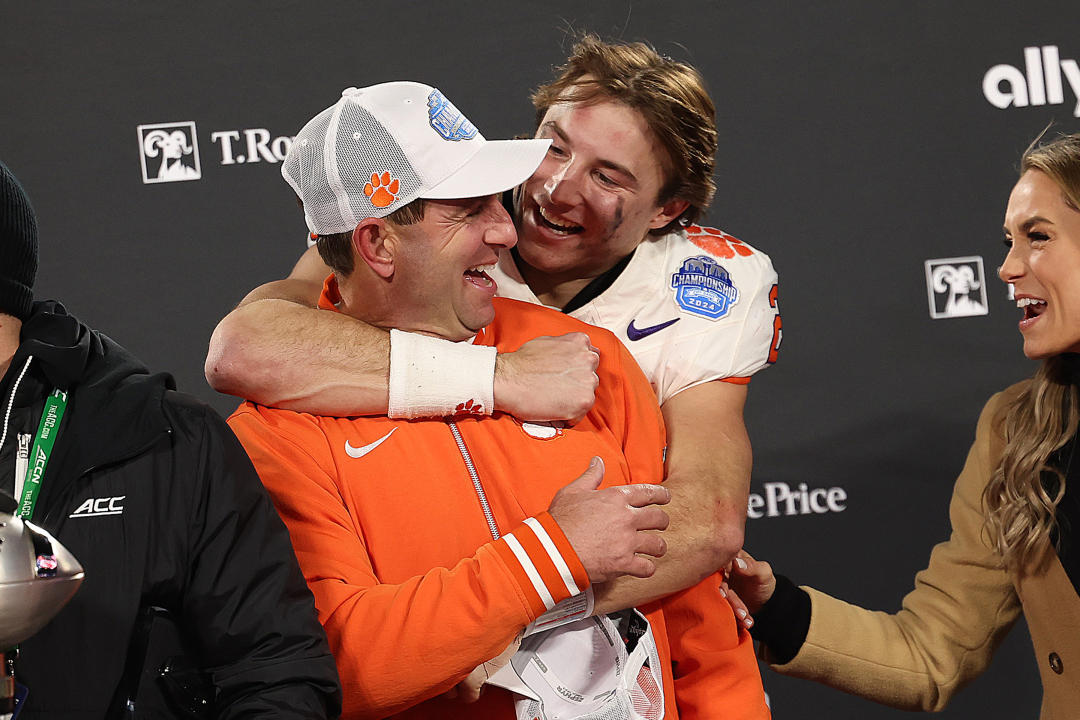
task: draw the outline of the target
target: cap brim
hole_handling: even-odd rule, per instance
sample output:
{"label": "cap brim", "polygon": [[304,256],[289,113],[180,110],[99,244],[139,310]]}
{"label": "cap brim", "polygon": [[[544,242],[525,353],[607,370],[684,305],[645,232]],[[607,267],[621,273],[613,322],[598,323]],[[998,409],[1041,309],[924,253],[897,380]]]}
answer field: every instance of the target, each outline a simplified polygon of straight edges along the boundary
{"label": "cap brim", "polygon": [[430,199],[450,199],[479,197],[500,193],[516,186],[525,181],[538,167],[551,143],[551,139],[530,139],[526,140],[489,140],[461,167],[451,175],[425,192],[421,193],[420,197]]}

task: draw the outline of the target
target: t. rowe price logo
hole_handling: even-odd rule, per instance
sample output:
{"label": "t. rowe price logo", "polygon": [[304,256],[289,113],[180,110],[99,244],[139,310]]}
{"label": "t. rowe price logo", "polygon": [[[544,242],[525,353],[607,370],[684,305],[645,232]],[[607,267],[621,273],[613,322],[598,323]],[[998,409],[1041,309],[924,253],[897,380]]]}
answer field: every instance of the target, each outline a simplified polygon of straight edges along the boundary
{"label": "t. rowe price logo", "polygon": [[752,519],[771,517],[834,513],[842,512],[846,509],[847,493],[842,487],[811,488],[805,483],[800,483],[795,488],[784,482],[766,482],[763,486],[764,494],[750,493],[749,498],[747,516]]}
{"label": "t. rowe price logo", "polygon": [[[196,126],[193,121],[171,123],[157,123],[137,126],[143,182],[148,184],[202,179],[202,171]],[[220,165],[250,164],[263,162],[276,164],[284,160],[290,149],[294,138],[290,136],[273,137],[267,128],[249,128],[230,130],[215,130],[208,135],[212,144],[217,146]]]}
{"label": "t. rowe price logo", "polygon": [[283,161],[292,145],[294,137],[284,136],[273,138],[267,129],[256,128],[252,129],[215,131],[210,134],[211,141],[219,145],[222,165],[264,162],[275,163]]}
{"label": "t. rowe price logo", "polygon": [[1056,105],[1065,103],[1063,78],[1067,81],[1076,102],[1073,115],[1080,118],[1080,67],[1074,59],[1060,59],[1058,46],[1052,46],[1024,48],[1024,71],[1010,64],[999,64],[989,69],[984,76],[982,86],[985,98],[997,108]]}

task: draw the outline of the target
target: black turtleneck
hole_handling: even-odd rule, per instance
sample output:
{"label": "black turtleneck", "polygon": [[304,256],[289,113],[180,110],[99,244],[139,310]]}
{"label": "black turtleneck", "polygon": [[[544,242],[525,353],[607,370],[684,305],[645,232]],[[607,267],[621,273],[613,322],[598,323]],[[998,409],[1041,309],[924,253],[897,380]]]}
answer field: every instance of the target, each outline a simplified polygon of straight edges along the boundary
{"label": "black turtleneck", "polygon": [[[1079,432],[1055,455],[1052,461],[1065,475],[1065,492],[1056,510],[1057,529],[1054,538],[1058,546],[1059,559],[1078,594],[1080,594],[1080,453],[1077,449]],[[1064,356],[1066,369],[1071,383],[1080,389],[1080,354],[1070,353]],[[1057,476],[1046,476],[1043,482],[1051,485],[1047,489],[1052,491]]]}

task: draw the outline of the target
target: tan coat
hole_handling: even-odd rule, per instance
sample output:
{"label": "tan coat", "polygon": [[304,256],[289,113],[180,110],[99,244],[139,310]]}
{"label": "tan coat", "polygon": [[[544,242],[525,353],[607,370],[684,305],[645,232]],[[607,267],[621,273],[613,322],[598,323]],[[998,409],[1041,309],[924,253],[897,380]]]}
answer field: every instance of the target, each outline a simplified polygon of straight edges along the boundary
{"label": "tan coat", "polygon": [[814,680],[881,703],[908,710],[941,710],[954,693],[986,669],[995,650],[1023,610],[1030,630],[1044,689],[1040,720],[1075,718],[1080,710],[1080,599],[1053,551],[1036,571],[1020,577],[1005,571],[983,532],[982,492],[997,464],[1003,443],[999,424],[1004,406],[1024,388],[1023,382],[991,397],[980,417],[976,437],[950,502],[951,537],[933,549],[928,567],[916,575],[915,589],[904,598],[901,610],[895,614],[868,611],[806,587],[812,601],[811,623],[805,643],[791,663],[770,666],[778,672]]}

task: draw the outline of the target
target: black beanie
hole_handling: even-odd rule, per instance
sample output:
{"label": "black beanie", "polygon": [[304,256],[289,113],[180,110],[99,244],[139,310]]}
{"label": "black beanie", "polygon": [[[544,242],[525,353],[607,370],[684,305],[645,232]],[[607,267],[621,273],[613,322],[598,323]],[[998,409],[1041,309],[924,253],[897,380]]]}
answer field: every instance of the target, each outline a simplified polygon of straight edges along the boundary
{"label": "black beanie", "polygon": [[0,312],[24,320],[29,316],[33,298],[33,289],[38,263],[38,240],[36,219],[28,197],[19,182],[5,165],[0,161]]}

